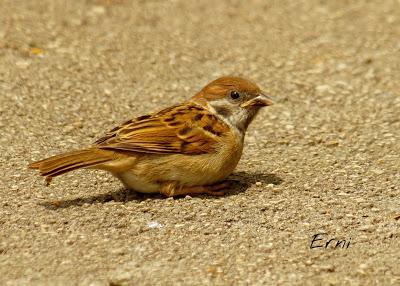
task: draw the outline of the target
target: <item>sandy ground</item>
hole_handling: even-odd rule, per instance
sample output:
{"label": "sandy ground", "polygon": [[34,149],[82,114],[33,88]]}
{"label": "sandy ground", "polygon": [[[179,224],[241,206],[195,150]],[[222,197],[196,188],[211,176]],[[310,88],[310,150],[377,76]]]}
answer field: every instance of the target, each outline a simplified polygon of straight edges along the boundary
{"label": "sandy ground", "polygon": [[[36,0],[26,1],[0,0],[0,163],[2,178],[0,185],[0,285],[7,285],[322,285],[400,285],[400,221],[394,218],[399,213],[400,157],[400,1],[121,1],[103,0],[70,1]],[[245,76],[258,83],[276,99],[276,104],[262,112],[248,131],[244,155],[232,178],[240,180],[225,197],[215,198],[207,196],[166,199],[160,196],[143,196],[128,192],[111,175],[98,171],[78,171],[55,179],[50,187],[45,186],[42,178],[26,168],[28,162],[69,150],[86,146],[118,123],[186,99],[213,78],[229,74]],[[334,238],[327,247],[310,248],[313,236],[325,232],[312,244],[319,247]],[[346,248],[334,248],[338,240],[346,240]]]}

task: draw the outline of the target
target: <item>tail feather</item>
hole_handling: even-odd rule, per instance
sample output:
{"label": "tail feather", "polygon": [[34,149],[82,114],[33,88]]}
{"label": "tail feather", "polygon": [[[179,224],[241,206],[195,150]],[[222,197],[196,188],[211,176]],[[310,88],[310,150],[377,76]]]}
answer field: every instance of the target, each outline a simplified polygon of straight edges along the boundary
{"label": "tail feather", "polygon": [[115,159],[112,152],[91,148],[93,149],[86,149],[75,151],[70,152],[58,155],[39,161],[31,163],[28,167],[32,169],[36,169],[39,170],[42,176],[50,177],[54,177],[76,169],[88,167],[100,164]]}

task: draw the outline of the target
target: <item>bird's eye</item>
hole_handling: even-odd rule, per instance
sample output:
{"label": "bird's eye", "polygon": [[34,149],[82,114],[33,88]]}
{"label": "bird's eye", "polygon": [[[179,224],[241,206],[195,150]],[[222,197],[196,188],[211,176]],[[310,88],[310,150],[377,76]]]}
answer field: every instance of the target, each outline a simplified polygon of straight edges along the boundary
{"label": "bird's eye", "polygon": [[239,92],[235,91],[231,91],[230,96],[231,98],[235,100],[240,98],[240,96]]}

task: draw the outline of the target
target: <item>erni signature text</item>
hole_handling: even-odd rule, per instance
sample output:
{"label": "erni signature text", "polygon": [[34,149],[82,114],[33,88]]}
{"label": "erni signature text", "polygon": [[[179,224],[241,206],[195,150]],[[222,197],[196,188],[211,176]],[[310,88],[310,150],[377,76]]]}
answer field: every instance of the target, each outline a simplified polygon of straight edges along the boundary
{"label": "erni signature text", "polygon": [[348,240],[344,239],[340,240],[335,238],[329,238],[327,233],[316,233],[318,234],[313,235],[311,240],[310,249],[318,248],[322,248],[327,249],[328,247],[331,248],[335,249],[340,248],[345,248],[345,249],[349,248],[351,242],[351,238],[347,239]]}

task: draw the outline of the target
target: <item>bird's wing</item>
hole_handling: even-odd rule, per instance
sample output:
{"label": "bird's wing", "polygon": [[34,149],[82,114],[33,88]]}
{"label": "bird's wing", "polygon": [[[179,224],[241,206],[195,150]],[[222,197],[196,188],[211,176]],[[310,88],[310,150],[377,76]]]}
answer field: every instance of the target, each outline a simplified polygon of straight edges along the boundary
{"label": "bird's wing", "polygon": [[190,102],[184,104],[171,107],[154,114],[142,116],[128,121],[113,129],[104,136],[95,142],[95,146],[101,149],[144,153],[163,154],[188,154],[192,155],[199,154],[210,153],[214,151],[224,134],[229,131],[229,127],[221,120],[201,106]]}

